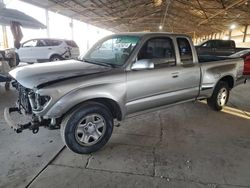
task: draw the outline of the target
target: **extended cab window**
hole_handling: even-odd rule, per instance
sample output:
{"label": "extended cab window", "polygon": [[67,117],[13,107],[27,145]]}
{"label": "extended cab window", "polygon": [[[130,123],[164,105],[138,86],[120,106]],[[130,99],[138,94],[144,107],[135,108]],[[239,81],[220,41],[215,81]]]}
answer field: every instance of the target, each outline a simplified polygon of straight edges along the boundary
{"label": "extended cab window", "polygon": [[138,60],[143,59],[152,59],[154,64],[155,64],[156,69],[157,67],[168,66],[173,66],[176,64],[175,53],[173,44],[172,39],[165,37],[163,38],[156,38],[150,39],[145,43],[141,49],[138,54]]}
{"label": "extended cab window", "polygon": [[193,63],[193,56],[191,47],[189,41],[185,38],[177,38],[177,40],[180,56],[182,64],[183,63]]}

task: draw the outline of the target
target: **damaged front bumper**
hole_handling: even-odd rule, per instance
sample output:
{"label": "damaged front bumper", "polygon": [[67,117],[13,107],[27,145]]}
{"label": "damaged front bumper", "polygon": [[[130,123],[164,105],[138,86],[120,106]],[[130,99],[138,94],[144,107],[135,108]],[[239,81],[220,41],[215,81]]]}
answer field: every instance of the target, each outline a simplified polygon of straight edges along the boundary
{"label": "damaged front bumper", "polygon": [[12,108],[5,108],[4,111],[4,116],[5,120],[10,127],[17,133],[21,133],[23,130],[27,129],[31,130],[34,134],[38,133],[39,129],[40,128],[38,127],[43,125],[38,123],[38,122],[31,120],[33,121],[23,124],[18,124],[12,119],[11,114],[15,112],[17,112],[21,114],[22,114],[19,108],[15,107],[10,107]]}
{"label": "damaged front bumper", "polygon": [[12,116],[13,113],[16,112],[20,114],[22,114],[21,110],[17,107],[11,107],[9,108],[5,108],[4,111],[4,118],[7,123],[16,133],[20,133],[24,130],[27,129],[31,130],[34,134],[38,133],[39,129],[39,127],[46,127],[50,129],[50,130],[59,129],[60,127],[59,125],[54,123],[52,125],[51,120],[39,120],[39,118],[35,116],[32,116],[32,120],[30,122],[23,124],[19,124],[14,121],[11,116]]}
{"label": "damaged front bumper", "polygon": [[21,113],[19,109],[17,107],[14,107],[10,108],[5,108],[4,111],[4,116],[5,120],[10,127],[17,133],[21,133],[23,131],[21,130],[28,129],[31,127],[31,122],[24,124],[19,124],[15,123],[11,117],[11,115],[14,111],[15,112]]}

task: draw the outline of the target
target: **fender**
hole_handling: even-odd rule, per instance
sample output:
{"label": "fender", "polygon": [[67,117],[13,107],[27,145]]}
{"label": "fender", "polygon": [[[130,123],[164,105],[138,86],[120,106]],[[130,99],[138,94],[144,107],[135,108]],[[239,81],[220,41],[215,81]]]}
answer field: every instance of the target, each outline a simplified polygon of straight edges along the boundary
{"label": "fender", "polygon": [[[202,76],[201,81],[200,96],[197,98],[207,98],[211,97],[215,87],[219,81],[224,79],[225,78],[230,77],[234,80],[233,81],[232,85],[234,86],[236,83],[236,79],[238,75],[238,74],[237,70],[240,68],[237,68],[238,64],[237,62],[234,62],[230,64],[220,64],[220,61],[212,63],[208,63],[201,65]],[[239,63],[241,60],[242,59],[239,59]],[[226,61],[227,62],[229,62],[229,60]],[[221,61],[224,62],[225,62],[225,61]]]}
{"label": "fender", "polygon": [[46,118],[60,118],[70,110],[76,106],[86,101],[102,98],[110,99],[114,101],[119,105],[122,115],[122,119],[123,119],[126,113],[126,109],[124,105],[126,100],[126,88],[125,83],[119,83],[115,84],[110,84],[98,85],[82,88],[75,90],[72,91],[68,93],[59,99],[49,110],[44,116]]}

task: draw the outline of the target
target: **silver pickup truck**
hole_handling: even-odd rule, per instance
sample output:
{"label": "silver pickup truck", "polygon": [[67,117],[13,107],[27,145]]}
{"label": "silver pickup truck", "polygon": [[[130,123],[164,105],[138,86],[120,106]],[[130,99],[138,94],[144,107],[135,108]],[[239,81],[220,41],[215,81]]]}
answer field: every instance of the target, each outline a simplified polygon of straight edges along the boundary
{"label": "silver pickup truck", "polygon": [[[62,139],[71,151],[81,154],[85,154],[97,151],[107,143],[112,133],[114,122],[118,123],[127,117],[168,106],[194,100],[207,99],[208,105],[218,112],[227,103],[230,90],[237,85],[246,81],[243,75],[244,64],[242,59],[217,59],[213,62],[206,62],[206,58],[202,57],[200,63],[191,39],[186,35],[163,33],[124,33],[109,36],[101,40],[88,51],[85,56],[76,60],[70,60],[50,63],[38,64],[17,68],[9,72],[13,80],[13,86],[19,91],[17,106],[5,109],[4,114],[6,122],[18,133],[25,129],[30,129],[36,134],[41,126],[51,129],[61,129]],[[24,124],[20,124],[13,121],[11,115],[15,111],[30,117],[30,121]]]}

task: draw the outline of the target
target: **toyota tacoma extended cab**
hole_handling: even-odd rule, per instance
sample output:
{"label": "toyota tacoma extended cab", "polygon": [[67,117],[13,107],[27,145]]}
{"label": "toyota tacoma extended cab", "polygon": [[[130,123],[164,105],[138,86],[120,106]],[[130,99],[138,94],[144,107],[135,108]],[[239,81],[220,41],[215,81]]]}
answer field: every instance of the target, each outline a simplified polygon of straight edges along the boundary
{"label": "toyota tacoma extended cab", "polygon": [[[187,35],[163,33],[124,33],[109,36],[99,41],[79,60],[69,60],[52,63],[37,64],[18,68],[11,71],[10,75],[14,80],[12,85],[18,90],[19,94],[16,107],[6,108],[4,112],[5,120],[18,133],[25,129],[30,129],[36,134],[41,126],[51,129],[60,129],[63,140],[68,148],[74,152],[81,154],[85,154],[97,151],[107,143],[113,131],[114,122],[118,123],[127,117],[136,115],[172,105],[194,100],[207,99],[208,105],[217,111],[221,110],[228,100],[230,91],[237,85],[246,81],[243,75],[244,63],[240,58],[235,59],[227,58],[214,62],[208,62],[203,58],[203,63],[200,63],[191,39]],[[15,111],[30,117],[30,121],[24,124],[16,123],[11,117]]]}

